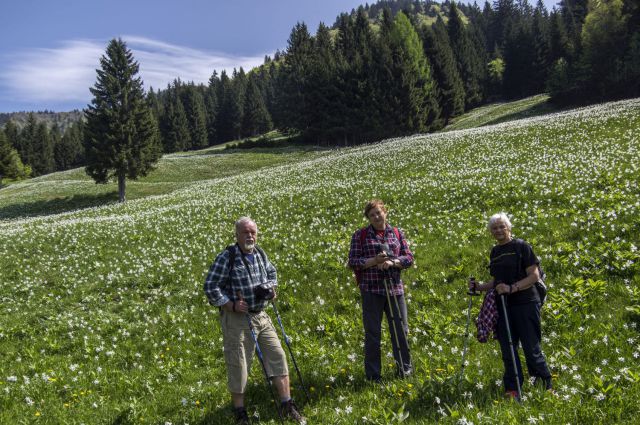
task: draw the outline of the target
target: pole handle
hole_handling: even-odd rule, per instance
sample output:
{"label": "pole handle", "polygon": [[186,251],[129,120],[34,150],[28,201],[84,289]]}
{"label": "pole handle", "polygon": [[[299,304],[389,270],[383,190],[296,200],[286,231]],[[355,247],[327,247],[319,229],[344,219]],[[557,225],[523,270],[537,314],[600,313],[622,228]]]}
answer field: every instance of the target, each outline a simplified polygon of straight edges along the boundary
{"label": "pole handle", "polygon": [[470,276],[469,280],[472,285],[473,285],[472,289],[468,290],[467,293],[468,295],[473,296],[477,296],[482,295],[478,292],[477,291],[477,282],[474,276]]}

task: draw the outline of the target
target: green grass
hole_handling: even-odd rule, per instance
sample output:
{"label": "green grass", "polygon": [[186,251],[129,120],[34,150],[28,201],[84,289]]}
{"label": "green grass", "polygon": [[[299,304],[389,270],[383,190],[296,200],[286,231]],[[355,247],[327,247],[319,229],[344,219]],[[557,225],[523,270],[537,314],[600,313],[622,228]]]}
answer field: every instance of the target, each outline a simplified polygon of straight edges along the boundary
{"label": "green grass", "polygon": [[[305,149],[288,148],[256,149],[251,152],[241,151],[226,151],[218,146],[201,151],[180,153],[165,155],[158,163],[156,169],[147,176],[134,181],[127,181],[126,197],[129,201],[155,195],[167,194],[200,181],[227,177],[274,166],[288,164],[315,157],[320,153]],[[85,173],[83,167],[19,182],[15,182],[0,191],[0,220],[29,216],[46,215],[118,202],[117,181],[98,186]]]}
{"label": "green grass", "polygon": [[558,111],[560,109],[549,102],[549,95],[543,94],[511,102],[495,103],[476,108],[454,119],[443,131],[449,131],[474,128],[483,126],[492,125],[515,120],[534,117],[543,115]]}
{"label": "green grass", "polygon": [[[311,424],[467,423],[633,423],[640,412],[640,265],[640,209],[639,168],[640,100],[631,100],[476,129],[397,139],[358,148],[313,152],[193,155],[174,169],[167,163],[140,185],[176,184],[162,195],[60,214],[10,218],[0,222],[0,354],[0,423],[120,423],[227,424],[231,420],[217,311],[207,304],[201,288],[210,261],[233,239],[232,222],[241,215],[252,215],[261,230],[260,242],[279,270],[279,309],[313,399],[303,409]],[[498,211],[510,212],[516,236],[531,241],[549,278],[549,299],[543,310],[543,348],[555,377],[556,398],[525,383],[523,405],[501,399],[502,368],[497,344],[472,342],[463,378],[458,380],[466,317],[466,278],[471,274],[486,280],[486,263],[492,240],[485,229],[487,217]],[[404,230],[417,261],[405,274],[409,304],[410,338],[416,373],[408,380],[393,380],[391,362],[385,356],[384,383],[375,385],[364,382],[360,299],[351,272],[344,267],[351,233],[365,224],[361,211],[367,199],[380,196],[390,205],[390,221]],[[264,423],[279,423],[257,364],[253,366],[247,398],[249,410]],[[21,197],[42,199],[76,182],[69,175],[34,179]],[[93,194],[79,186],[67,191],[78,196]],[[292,373],[293,393],[301,403],[303,398]],[[386,336],[382,353],[391,351]],[[195,181],[210,168],[207,180]]]}

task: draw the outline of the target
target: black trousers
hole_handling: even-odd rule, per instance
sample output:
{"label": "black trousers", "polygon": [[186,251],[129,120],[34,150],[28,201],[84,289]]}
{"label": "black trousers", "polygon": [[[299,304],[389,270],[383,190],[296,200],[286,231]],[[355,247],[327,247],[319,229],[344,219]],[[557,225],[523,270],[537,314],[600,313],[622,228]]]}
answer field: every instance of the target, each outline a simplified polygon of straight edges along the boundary
{"label": "black trousers", "polygon": [[[379,295],[364,291],[361,291],[362,298],[363,320],[365,335],[364,357],[366,378],[372,380],[379,380],[381,376],[381,326],[383,311],[386,316],[389,326],[394,358],[397,366],[401,364],[400,357],[401,353],[404,373],[410,373],[412,369],[409,348],[405,337],[408,333],[407,310],[403,295],[396,295],[400,312],[396,307],[396,302],[390,296],[391,306],[387,301],[386,295]],[[397,329],[397,337],[400,347],[397,346],[394,329]],[[401,374],[400,369],[396,373]]]}
{"label": "black trousers", "polygon": [[[521,387],[524,380],[521,362],[519,355],[518,344],[522,346],[529,375],[543,380],[547,388],[551,388],[551,375],[540,346],[541,334],[540,304],[535,302],[523,304],[511,305],[507,304],[507,312],[514,349],[519,380]],[[502,308],[502,297],[498,297],[498,304],[499,316],[497,330],[505,372],[503,378],[505,391],[516,391],[517,387],[509,341]]]}

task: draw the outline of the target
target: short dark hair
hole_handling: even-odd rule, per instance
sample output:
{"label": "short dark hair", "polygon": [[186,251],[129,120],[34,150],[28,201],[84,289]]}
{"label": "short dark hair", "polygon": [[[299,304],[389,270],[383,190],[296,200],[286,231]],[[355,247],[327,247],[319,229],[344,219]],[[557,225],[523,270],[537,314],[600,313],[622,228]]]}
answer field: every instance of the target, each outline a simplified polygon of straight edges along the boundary
{"label": "short dark hair", "polygon": [[386,214],[387,210],[386,207],[383,201],[379,199],[373,199],[368,202],[365,206],[364,211],[364,216],[369,219],[368,214],[373,208],[380,207]]}

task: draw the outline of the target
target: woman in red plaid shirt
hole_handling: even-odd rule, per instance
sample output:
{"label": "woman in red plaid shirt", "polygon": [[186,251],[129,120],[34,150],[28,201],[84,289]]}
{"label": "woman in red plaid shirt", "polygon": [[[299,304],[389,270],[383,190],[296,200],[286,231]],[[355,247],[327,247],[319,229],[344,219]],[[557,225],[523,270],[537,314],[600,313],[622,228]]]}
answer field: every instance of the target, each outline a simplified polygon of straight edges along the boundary
{"label": "woman in red plaid shirt", "polygon": [[394,357],[396,361],[398,376],[408,376],[412,371],[411,361],[407,338],[408,331],[406,302],[405,304],[403,283],[400,277],[400,271],[413,265],[413,256],[401,231],[387,223],[387,211],[382,200],[374,199],[366,204],[364,214],[370,223],[367,227],[358,230],[352,235],[349,256],[349,266],[354,270],[362,296],[363,322],[365,334],[365,373],[367,379],[377,381],[381,379],[381,356],[380,351],[382,314],[386,315],[390,331]]}

